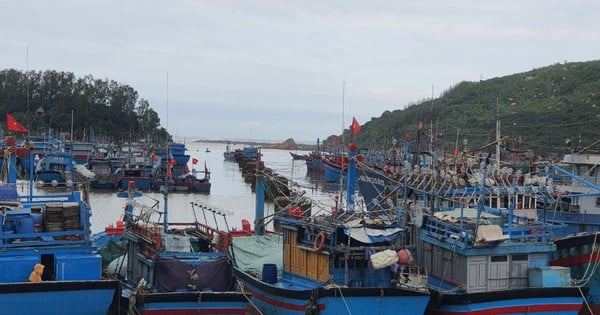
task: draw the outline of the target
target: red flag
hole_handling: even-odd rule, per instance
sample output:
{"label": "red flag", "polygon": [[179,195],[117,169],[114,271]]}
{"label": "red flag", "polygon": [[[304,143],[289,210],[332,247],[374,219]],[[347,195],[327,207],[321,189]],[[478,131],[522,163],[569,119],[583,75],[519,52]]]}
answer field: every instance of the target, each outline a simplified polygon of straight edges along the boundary
{"label": "red flag", "polygon": [[354,135],[358,134],[360,131],[361,127],[359,123],[358,122],[355,117],[353,117],[353,121],[351,127],[351,134]]}
{"label": "red flag", "polygon": [[194,158],[192,158],[192,164],[195,165],[198,163],[198,159]]}
{"label": "red flag", "polygon": [[336,144],[340,144],[340,141],[338,137],[334,135],[333,138],[333,142]]}
{"label": "red flag", "polygon": [[158,156],[156,154],[152,153],[152,160],[153,162],[157,162],[158,160]]}
{"label": "red flag", "polygon": [[7,113],[6,115],[7,121],[7,127],[9,131],[22,132],[26,132],[28,131],[27,128],[26,128],[17,122],[11,115]]}

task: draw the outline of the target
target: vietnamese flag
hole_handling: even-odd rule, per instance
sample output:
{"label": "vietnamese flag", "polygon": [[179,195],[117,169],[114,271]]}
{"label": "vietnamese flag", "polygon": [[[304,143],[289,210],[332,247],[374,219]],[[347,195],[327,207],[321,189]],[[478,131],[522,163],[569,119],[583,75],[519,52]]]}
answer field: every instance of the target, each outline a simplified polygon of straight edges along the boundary
{"label": "vietnamese flag", "polygon": [[6,115],[7,121],[7,127],[9,131],[22,132],[26,132],[28,131],[27,128],[26,128],[17,122],[11,115],[7,113]]}
{"label": "vietnamese flag", "polygon": [[361,128],[360,124],[358,122],[355,117],[353,117],[353,121],[351,127],[351,134],[354,135],[358,134],[360,132]]}
{"label": "vietnamese flag", "polygon": [[198,164],[198,159],[194,158],[192,158],[192,164],[194,165]]}

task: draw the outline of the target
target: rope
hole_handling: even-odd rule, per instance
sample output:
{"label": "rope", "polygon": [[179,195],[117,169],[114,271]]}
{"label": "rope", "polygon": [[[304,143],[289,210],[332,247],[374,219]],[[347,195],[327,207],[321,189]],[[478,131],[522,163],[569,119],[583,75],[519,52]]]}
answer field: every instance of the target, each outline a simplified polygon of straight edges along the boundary
{"label": "rope", "polygon": [[[600,257],[600,251],[597,250],[596,247],[598,235],[600,233],[594,233],[594,241],[592,246],[590,255],[585,272],[583,273],[582,278],[577,280],[573,280],[573,283],[579,286],[585,286],[590,280],[596,272],[600,265],[600,261],[596,261],[595,263],[591,263],[594,259],[594,253],[596,253],[596,258]],[[589,272],[592,265],[591,271]]]}
{"label": "rope", "polygon": [[238,280],[235,281],[237,282],[239,289],[240,287],[240,291],[245,298],[248,302],[252,306],[255,311],[262,315],[264,315],[257,306],[253,303],[251,299],[246,293],[244,289],[244,285]]}
{"label": "rope", "polygon": [[594,314],[588,301],[586,297],[581,288],[581,286],[579,286],[578,289],[581,295],[588,310],[589,314]]}
{"label": "rope", "polygon": [[352,313],[343,294],[341,290],[341,288],[340,286],[336,286],[336,287],[339,291],[341,299],[342,297],[342,301],[343,301],[345,306],[348,313],[349,314],[351,315]]}

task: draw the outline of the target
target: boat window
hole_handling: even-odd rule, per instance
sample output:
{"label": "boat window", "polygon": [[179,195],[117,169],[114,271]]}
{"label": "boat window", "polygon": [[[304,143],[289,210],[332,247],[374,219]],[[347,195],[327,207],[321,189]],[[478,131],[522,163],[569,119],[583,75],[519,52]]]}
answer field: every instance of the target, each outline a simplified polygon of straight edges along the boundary
{"label": "boat window", "polygon": [[505,255],[500,255],[496,256],[491,256],[490,259],[491,262],[506,262],[508,259],[509,258]]}
{"label": "boat window", "polygon": [[512,261],[524,261],[528,260],[528,255],[526,254],[518,254],[516,255],[512,255]]}
{"label": "boat window", "polygon": [[600,206],[600,197],[596,197],[596,206]]}

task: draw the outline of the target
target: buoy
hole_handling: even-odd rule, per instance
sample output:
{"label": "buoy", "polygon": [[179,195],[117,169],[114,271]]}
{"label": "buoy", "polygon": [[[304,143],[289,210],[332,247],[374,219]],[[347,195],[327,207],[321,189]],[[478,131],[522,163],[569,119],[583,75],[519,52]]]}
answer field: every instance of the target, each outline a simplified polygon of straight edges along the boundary
{"label": "buoy", "polygon": [[67,180],[66,182],[66,186],[69,187],[71,187],[73,184],[72,180]]}
{"label": "buoy", "polygon": [[52,186],[55,187],[58,185],[58,184],[57,180],[52,180],[51,183]]}
{"label": "buoy", "polygon": [[411,252],[407,249],[402,249],[397,252],[398,259],[398,263],[408,265],[412,264],[414,260],[413,259]]}
{"label": "buoy", "polygon": [[40,180],[39,179],[36,183],[38,187],[40,187],[44,186],[45,182],[44,184],[44,181]]}
{"label": "buoy", "polygon": [[326,236],[324,231],[320,231],[315,238],[313,246],[313,249],[316,251],[321,251],[324,245]]}

